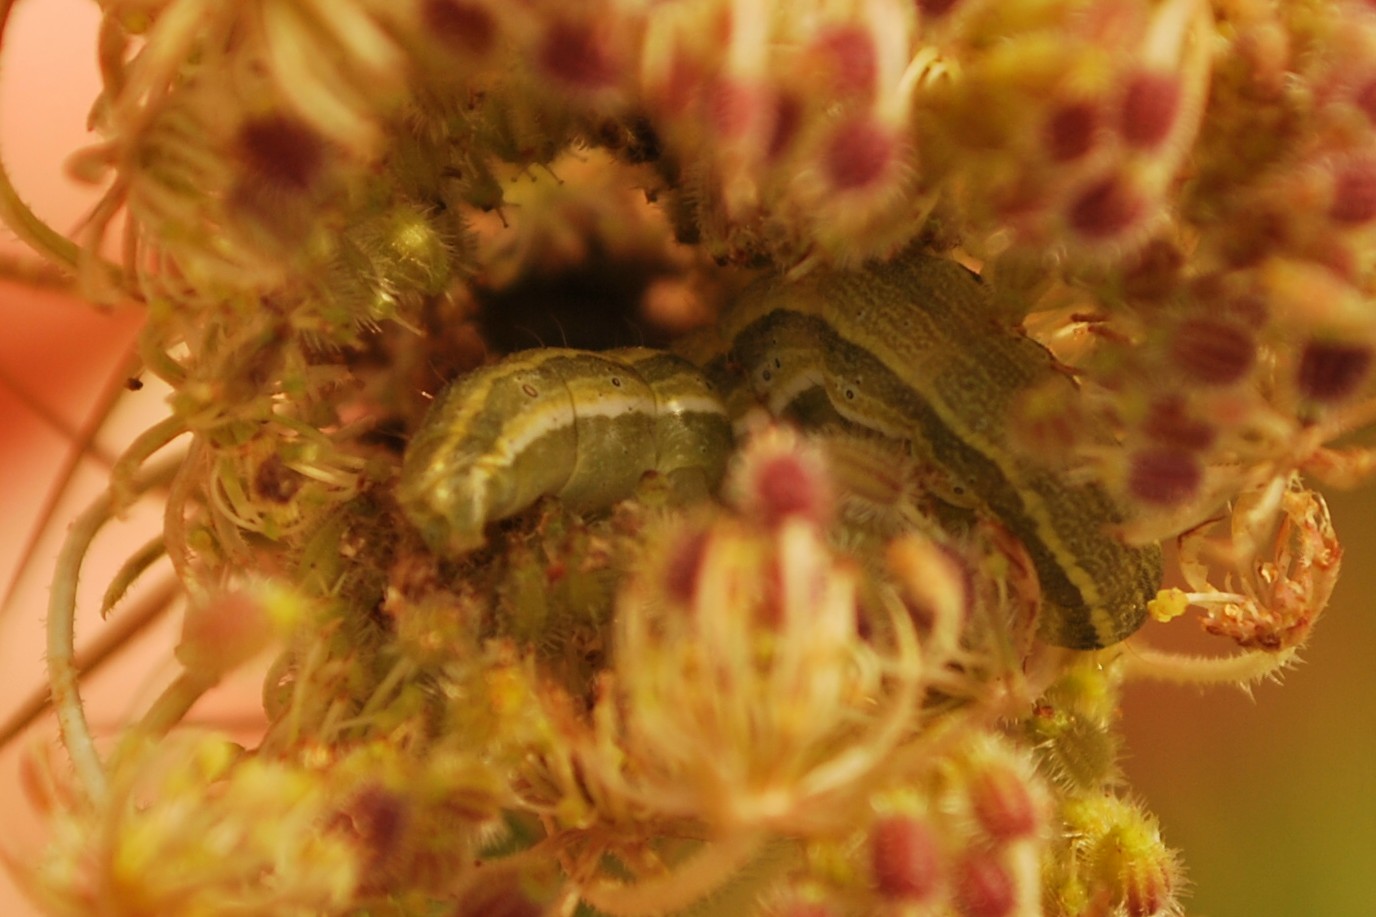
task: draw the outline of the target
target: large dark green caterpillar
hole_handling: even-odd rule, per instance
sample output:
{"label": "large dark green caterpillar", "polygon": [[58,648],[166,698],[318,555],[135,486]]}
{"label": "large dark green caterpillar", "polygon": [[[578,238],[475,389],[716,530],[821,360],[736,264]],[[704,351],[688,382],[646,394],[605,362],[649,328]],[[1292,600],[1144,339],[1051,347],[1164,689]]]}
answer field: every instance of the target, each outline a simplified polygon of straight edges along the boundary
{"label": "large dark green caterpillar", "polygon": [[996,323],[987,290],[977,276],[950,260],[911,252],[895,261],[858,271],[818,271],[795,283],[768,279],[749,288],[722,316],[717,344],[699,342],[694,355],[702,374],[680,359],[643,350],[594,354],[550,348],[518,354],[460,380],[440,400],[408,449],[399,492],[404,510],[438,550],[463,551],[481,544],[484,523],[513,514],[548,493],[582,507],[608,504],[629,494],[643,471],[698,469],[711,481],[719,478],[731,445],[724,401],[734,409],[762,402],[775,416],[791,416],[808,426],[840,421],[910,444],[913,452],[966,490],[1023,542],[1036,567],[1044,599],[1040,636],[1056,645],[1086,649],[1117,643],[1140,628],[1161,579],[1160,548],[1126,546],[1107,530],[1123,516],[1104,491],[1093,483],[1075,484],[1017,451],[1006,436],[1013,400],[1034,386],[1068,384],[1039,344]]}

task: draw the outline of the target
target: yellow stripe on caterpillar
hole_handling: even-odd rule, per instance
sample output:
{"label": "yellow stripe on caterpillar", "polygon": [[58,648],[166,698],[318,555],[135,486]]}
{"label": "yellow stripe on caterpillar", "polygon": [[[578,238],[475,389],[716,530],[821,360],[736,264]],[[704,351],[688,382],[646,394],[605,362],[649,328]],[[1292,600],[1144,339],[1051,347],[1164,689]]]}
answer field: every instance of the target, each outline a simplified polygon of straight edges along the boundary
{"label": "yellow stripe on caterpillar", "polygon": [[630,495],[645,472],[700,476],[705,489],[716,489],[732,446],[730,425],[720,401],[694,366],[671,354],[640,348],[593,353],[557,347],[517,353],[457,380],[440,395],[406,450],[397,496],[404,513],[436,552],[455,556],[483,545],[485,524],[518,513],[546,495],[557,496],[573,510],[602,508]]}

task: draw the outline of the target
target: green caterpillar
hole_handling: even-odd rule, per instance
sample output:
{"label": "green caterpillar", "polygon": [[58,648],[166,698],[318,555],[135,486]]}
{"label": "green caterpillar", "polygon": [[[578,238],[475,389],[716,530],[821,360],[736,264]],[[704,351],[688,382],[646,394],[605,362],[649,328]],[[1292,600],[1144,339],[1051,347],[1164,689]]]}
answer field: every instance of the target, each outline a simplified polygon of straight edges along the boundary
{"label": "green caterpillar", "polygon": [[629,495],[642,472],[696,470],[714,485],[721,475],[731,443],[725,403],[736,413],[753,403],[810,427],[838,424],[859,427],[908,444],[917,457],[932,464],[1021,539],[1037,570],[1044,600],[1039,626],[1043,640],[1084,650],[1117,643],[1139,629],[1162,577],[1159,546],[1126,546],[1106,530],[1123,516],[1105,492],[1093,483],[1074,484],[1019,452],[1007,439],[1007,422],[1014,399],[1035,385],[1073,384],[1056,371],[1044,347],[996,323],[987,290],[977,276],[950,260],[911,252],[891,262],[857,271],[818,271],[795,283],[772,279],[753,285],[722,315],[715,343],[698,339],[693,353],[701,373],[679,358],[640,349],[594,354],[550,348],[518,354],[458,381],[437,403],[406,454],[399,497],[407,514],[437,550],[462,551],[480,545],[484,523],[516,513],[544,494],[555,494],[575,508],[602,506]]}
{"label": "green caterpillar", "polygon": [[699,476],[704,489],[716,490],[732,447],[732,429],[721,402],[695,367],[675,355],[640,347],[596,353],[560,348],[544,348],[515,354],[457,380],[438,399],[408,446],[398,487],[398,499],[407,516],[434,550],[455,556],[483,545],[485,524],[519,513],[545,495],[556,495],[574,511],[602,508],[630,495],[645,472]]}

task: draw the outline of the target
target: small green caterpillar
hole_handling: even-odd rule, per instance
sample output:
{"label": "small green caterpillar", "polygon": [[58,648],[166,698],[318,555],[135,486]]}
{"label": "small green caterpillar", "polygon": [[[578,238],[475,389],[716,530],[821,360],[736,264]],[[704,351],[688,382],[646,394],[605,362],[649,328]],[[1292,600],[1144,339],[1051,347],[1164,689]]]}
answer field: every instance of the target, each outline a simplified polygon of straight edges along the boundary
{"label": "small green caterpillar", "polygon": [[483,545],[485,524],[519,513],[545,495],[557,496],[574,511],[605,507],[630,495],[645,472],[698,476],[704,489],[716,489],[732,447],[732,431],[722,403],[696,368],[676,355],[639,347],[595,353],[561,348],[543,348],[512,355],[457,380],[437,400],[406,450],[397,495],[406,515],[435,551],[455,556]]}
{"label": "small green caterpillar", "polygon": [[1030,388],[1060,379],[1045,348],[995,322],[987,291],[978,277],[952,261],[910,252],[891,262],[854,272],[818,271],[795,283],[767,280],[752,286],[723,314],[715,341],[699,339],[693,355],[702,372],[678,357],[641,349],[600,354],[551,348],[518,354],[460,380],[440,398],[407,451],[398,495],[405,512],[436,550],[455,553],[480,546],[485,523],[514,514],[549,493],[578,509],[604,506],[629,495],[645,470],[699,473],[715,487],[732,445],[724,399],[734,414],[757,402],[806,426],[852,425],[903,443],[962,487],[1021,540],[1033,561],[1043,593],[1040,636],[1057,645],[1088,650],[1118,642],[1139,629],[1162,576],[1159,546],[1126,546],[1106,530],[1123,515],[1095,483],[1074,484],[1018,452],[1007,439],[1007,420],[1014,399]]}

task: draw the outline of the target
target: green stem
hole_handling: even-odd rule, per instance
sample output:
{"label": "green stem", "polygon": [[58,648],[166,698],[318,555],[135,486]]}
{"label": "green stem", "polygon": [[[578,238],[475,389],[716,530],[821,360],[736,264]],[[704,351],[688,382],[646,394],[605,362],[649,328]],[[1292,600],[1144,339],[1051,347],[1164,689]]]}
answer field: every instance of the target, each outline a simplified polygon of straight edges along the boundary
{"label": "green stem", "polygon": [[[47,620],[47,664],[49,685],[62,739],[88,800],[95,803],[105,796],[107,788],[105,773],[91,735],[78,685],[80,670],[75,661],[75,631],[76,593],[82,564],[95,537],[116,512],[115,497],[108,489],[73,524],[59,555],[51,589]],[[133,491],[140,494],[165,481],[180,463],[179,459],[138,478],[133,484]]]}
{"label": "green stem", "polygon": [[1206,686],[1232,683],[1246,692],[1250,685],[1269,677],[1275,677],[1296,659],[1297,647],[1278,652],[1250,651],[1227,656],[1209,657],[1164,651],[1133,642],[1122,657],[1123,672],[1127,678],[1158,680],[1180,685]]}

